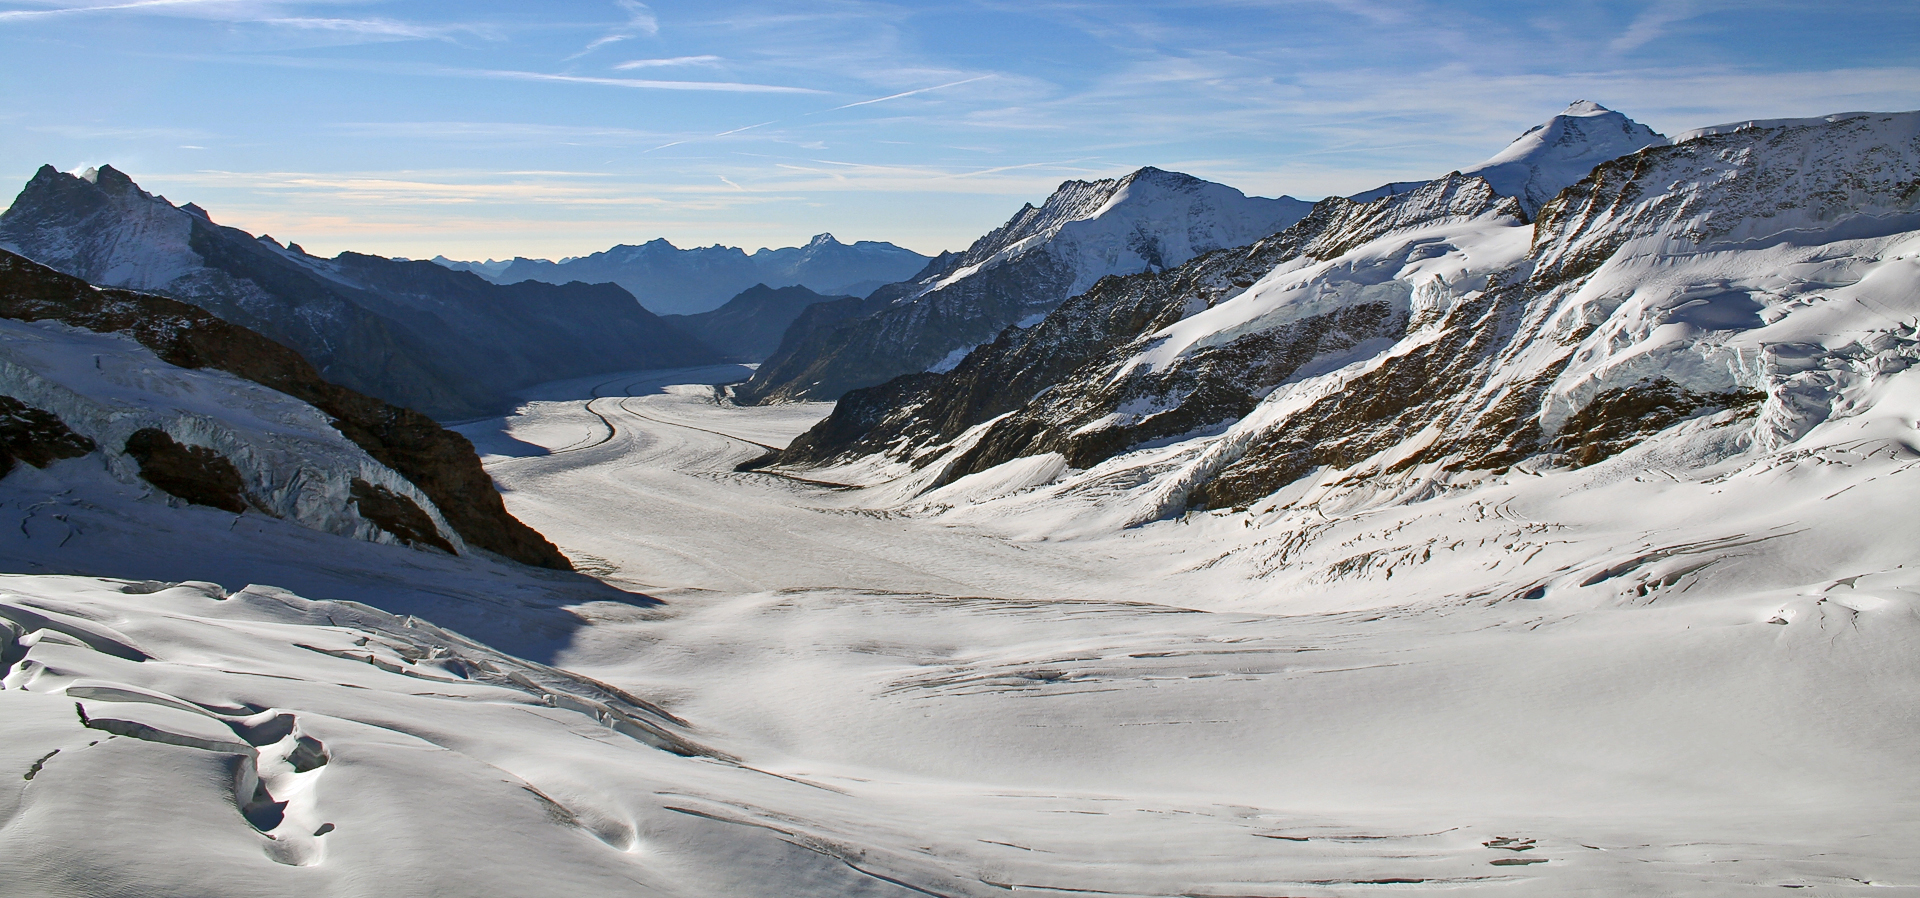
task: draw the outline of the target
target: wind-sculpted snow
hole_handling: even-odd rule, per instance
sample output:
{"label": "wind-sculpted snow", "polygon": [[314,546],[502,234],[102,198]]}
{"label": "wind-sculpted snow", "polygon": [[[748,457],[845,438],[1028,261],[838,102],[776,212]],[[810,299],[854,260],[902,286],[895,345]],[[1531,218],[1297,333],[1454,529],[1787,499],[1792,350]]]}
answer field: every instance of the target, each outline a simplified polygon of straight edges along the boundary
{"label": "wind-sculpted snow", "polygon": [[1011,324],[1031,324],[1067,298],[1085,291],[1105,276],[1171,268],[1212,250],[1246,245],[1297,222],[1310,208],[1303,200],[1248,197],[1229,187],[1171,172],[1146,167],[1120,179],[1066,182],[1040,207],[1026,206],[1003,226],[977,240],[965,253],[936,259],[910,283],[894,285],[872,295],[844,320],[819,326],[802,317],[776,352],[737,394],[747,402],[837,398],[848,390],[877,384],[899,374],[947,369],[970,347],[983,343]]}
{"label": "wind-sculpted snow", "polygon": [[[1920,769],[1910,762],[1920,731],[1920,516],[1920,233],[1869,233],[1846,211],[1764,241],[1689,237],[1702,215],[1660,217],[1701,186],[1680,177],[1705,154],[1726,162],[1713,184],[1767,175],[1760,211],[1816,208],[1824,176],[1794,176],[1791,158],[1892,158],[1907,139],[1897,127],[1849,128],[1848,121],[1740,130],[1643,151],[1564,193],[1530,226],[1481,179],[1454,175],[1368,204],[1328,199],[1300,227],[1166,271],[1111,278],[939,373],[900,378],[842,404],[734,405],[725,389],[740,366],[632,373],[544,385],[509,416],[463,424],[514,508],[605,581],[337,538],[270,518],[138,501],[81,455],[0,478],[0,556],[11,569],[124,577],[0,576],[0,765],[21,777],[0,794],[0,884],[34,895],[1022,895],[1236,896],[1893,894],[1920,882]],[[1186,384],[1247,392],[1251,408],[1229,421],[1071,456],[1084,424],[1139,434],[1173,410],[1127,401]],[[1062,441],[959,476],[952,466],[1022,418]],[[1612,211],[1639,230],[1584,268],[1540,248],[1607,245],[1608,230],[1554,210],[1560,201]],[[825,419],[812,444],[870,442],[825,464],[748,466]],[[1865,218],[1905,215],[1896,176],[1861,193]],[[1021,394],[995,412],[994,382]]]}

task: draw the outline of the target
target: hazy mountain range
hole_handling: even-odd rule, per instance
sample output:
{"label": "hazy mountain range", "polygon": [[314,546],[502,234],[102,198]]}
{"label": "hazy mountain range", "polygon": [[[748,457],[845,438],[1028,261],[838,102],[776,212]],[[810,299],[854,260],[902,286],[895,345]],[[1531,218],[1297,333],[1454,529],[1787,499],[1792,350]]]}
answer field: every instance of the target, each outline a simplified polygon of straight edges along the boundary
{"label": "hazy mountain range", "polygon": [[504,262],[472,263],[435,258],[440,265],[472,271],[501,284],[532,280],[560,285],[573,281],[620,284],[656,314],[695,314],[715,309],[740,292],[758,283],[775,287],[802,286],[822,294],[862,296],[883,285],[907,278],[926,264],[928,258],[890,243],[869,241],[844,244],[824,232],[802,247],[762,248],[750,254],[741,248],[718,246],[679,249],[663,238],[639,245],[618,245],[603,252],[557,261],[517,258]]}

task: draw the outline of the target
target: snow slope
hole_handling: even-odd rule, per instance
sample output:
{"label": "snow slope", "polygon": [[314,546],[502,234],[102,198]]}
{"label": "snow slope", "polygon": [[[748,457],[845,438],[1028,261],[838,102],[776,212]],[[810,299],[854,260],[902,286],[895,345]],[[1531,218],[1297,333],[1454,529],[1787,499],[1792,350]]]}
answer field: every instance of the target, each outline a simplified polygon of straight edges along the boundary
{"label": "snow slope", "polygon": [[141,464],[124,449],[133,433],[150,428],[164,431],[181,444],[206,447],[235,465],[250,496],[262,512],[321,531],[394,544],[399,539],[356,512],[349,500],[357,479],[405,497],[430,516],[438,536],[463,553],[466,545],[423,492],[340,434],[325,413],[286,394],[218,370],[176,368],[124,335],[95,333],[54,323],[26,323],[0,318],[0,393],[56,415],[66,426],[102,447],[93,456],[63,464],[101,464],[116,481],[139,486]]}
{"label": "snow slope", "polygon": [[[0,803],[0,870],[44,894],[98,894],[137,868],[142,894],[354,894],[995,895],[1089,890],[1130,895],[1376,895],[1483,888],[1518,894],[1892,894],[1915,880],[1911,701],[1920,696],[1920,584],[1905,559],[1915,465],[1886,440],[1913,440],[1911,418],[1872,416],[1820,436],[1820,457],[1783,458],[1729,478],[1626,455],[1573,473],[1519,474],[1418,506],[1308,520],[1225,512],[1073,537],[1089,494],[1016,508],[1023,494],[918,511],[873,508],[873,492],[730,471],[733,464],[806,426],[822,406],[733,407],[679,381],[726,378],[721,371],[649,374],[555,390],[505,421],[470,425],[521,513],[626,584],[650,581],[664,606],[581,597],[510,617],[575,622],[544,664],[527,663],[419,621],[258,587],[218,600],[210,586],[8,577],[4,612],[29,633],[0,694],[5,765],[35,774]],[[525,583],[412,552],[431,568],[382,562],[387,546],[341,560],[381,575],[367,593],[427,615]],[[688,758],[623,734],[603,706],[697,746]],[[522,658],[542,643],[499,630],[499,612],[471,617]],[[290,763],[305,738],[318,743],[325,765]],[[249,768],[266,785],[249,811]],[[293,548],[262,531],[255,545]]]}
{"label": "snow slope", "polygon": [[1101,277],[1176,266],[1208,250],[1243,245],[1281,229],[1302,217],[1310,204],[1287,197],[1272,200],[1247,196],[1233,188],[1178,173],[1147,167],[1119,179],[1065,182],[1039,209],[1029,205],[999,229],[981,238],[960,257],[956,270],[922,283],[918,296],[943,290],[966,278],[1042,249],[1065,266],[1072,276],[1065,286],[1067,296],[1083,292]]}

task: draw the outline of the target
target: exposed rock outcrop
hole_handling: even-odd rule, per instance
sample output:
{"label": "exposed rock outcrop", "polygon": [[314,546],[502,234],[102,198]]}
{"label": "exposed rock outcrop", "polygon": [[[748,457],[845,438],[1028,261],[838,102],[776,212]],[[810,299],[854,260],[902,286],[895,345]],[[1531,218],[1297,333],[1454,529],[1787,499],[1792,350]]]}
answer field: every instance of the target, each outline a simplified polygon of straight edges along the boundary
{"label": "exposed rock outcrop", "polygon": [[141,478],[168,494],[193,504],[205,505],[238,514],[254,505],[236,465],[210,448],[179,444],[167,432],[154,428],[144,428],[133,433],[125,443],[125,453],[139,462]]}
{"label": "exposed rock outcrop", "polygon": [[1920,227],[1920,113],[1857,114],[1709,129],[1602,163],[1545,202],[1530,224],[1520,204],[1480,178],[1456,174],[1365,203],[1330,198],[1298,225],[1251,248],[1206,255],[1177,270],[1105,280],[1028,329],[1008,329],[944,374],[917,374],[847,396],[835,413],[763,464],[820,465],[878,453],[905,463],[923,492],[1019,458],[1055,453],[1089,492],[1128,490],[1135,522],[1183,512],[1351,496],[1353,502],[1413,501],[1516,466],[1592,466],[1669,433],[1688,433],[1687,464],[1702,464],[1751,447],[1777,448],[1866,402],[1877,384],[1917,362],[1911,244]]}
{"label": "exposed rock outcrop", "polygon": [[465,543],[535,566],[572,569],[552,543],[510,515],[467,440],[423,415],[327,382],[300,355],[255,333],[181,301],[123,290],[101,289],[18,256],[0,250],[0,316],[21,321],[53,321],[90,331],[127,335],[166,362],[187,369],[212,367],[311,404],[329,417],[340,434],[421,490]]}
{"label": "exposed rock outcrop", "polygon": [[44,469],[55,460],[81,457],[95,450],[96,446],[92,439],[74,432],[54,414],[28,405],[12,397],[0,395],[0,478],[10,473],[19,461]]}

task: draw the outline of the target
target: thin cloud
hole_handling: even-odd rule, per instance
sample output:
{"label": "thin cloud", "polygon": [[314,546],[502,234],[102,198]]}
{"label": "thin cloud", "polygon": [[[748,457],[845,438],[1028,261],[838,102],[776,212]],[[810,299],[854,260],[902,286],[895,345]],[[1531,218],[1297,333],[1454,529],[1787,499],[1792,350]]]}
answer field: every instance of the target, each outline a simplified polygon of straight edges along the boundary
{"label": "thin cloud", "polygon": [[1681,0],[1659,0],[1650,5],[1630,23],[1627,29],[1609,44],[1609,49],[1615,53],[1625,53],[1639,48],[1666,35],[1671,26],[1695,17],[1703,11],[1698,3]]}
{"label": "thin cloud", "polygon": [[628,12],[628,19],[622,26],[590,42],[583,49],[565,58],[569,61],[583,57],[604,46],[642,36],[657,36],[659,29],[657,18],[646,5],[635,0],[617,0],[617,5]]}
{"label": "thin cloud", "polygon": [[614,65],[614,70],[628,70],[646,68],[690,65],[695,66],[713,65],[722,61],[721,57],[710,55],[700,55],[650,59],[636,59]]}
{"label": "thin cloud", "polygon": [[836,111],[856,107],[880,103],[911,96],[958,86],[983,80],[994,77],[990,74],[939,85],[897,93],[892,95],[845,104],[826,111]]}
{"label": "thin cloud", "polygon": [[808,88],[750,83],[635,79],[556,74],[516,70],[456,69],[437,69],[438,74],[536,82],[589,84],[636,89],[754,93],[819,94],[825,91]]}
{"label": "thin cloud", "polygon": [[446,38],[454,30],[471,30],[440,28],[418,25],[387,19],[358,19],[336,18],[288,17],[256,20],[262,24],[307,30],[328,31],[382,37],[430,39]]}
{"label": "thin cloud", "polygon": [[20,10],[0,11],[0,21],[37,19],[121,11],[134,11],[158,8],[218,5],[229,5],[231,0],[135,0],[131,2],[98,5],[59,7],[41,10]]}

